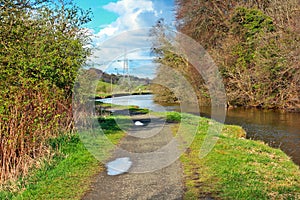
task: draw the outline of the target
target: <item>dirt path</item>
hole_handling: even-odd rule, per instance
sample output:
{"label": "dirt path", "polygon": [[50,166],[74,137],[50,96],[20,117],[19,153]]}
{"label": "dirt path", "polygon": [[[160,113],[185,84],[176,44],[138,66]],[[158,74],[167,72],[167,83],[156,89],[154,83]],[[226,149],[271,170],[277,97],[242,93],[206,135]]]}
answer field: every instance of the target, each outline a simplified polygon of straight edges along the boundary
{"label": "dirt path", "polygon": [[168,200],[177,199],[182,199],[183,193],[183,176],[180,161],[176,159],[178,154],[177,145],[173,138],[170,125],[165,124],[163,120],[157,117],[145,115],[132,116],[133,121],[139,120],[145,124],[145,126],[134,126],[128,131],[128,135],[123,139],[120,145],[120,148],[116,150],[110,160],[122,157],[129,157],[133,164],[128,173],[115,176],[108,176],[105,171],[98,175],[90,191],[82,198],[85,200],[94,200],[99,199],[103,200],[144,199],[164,199]]}

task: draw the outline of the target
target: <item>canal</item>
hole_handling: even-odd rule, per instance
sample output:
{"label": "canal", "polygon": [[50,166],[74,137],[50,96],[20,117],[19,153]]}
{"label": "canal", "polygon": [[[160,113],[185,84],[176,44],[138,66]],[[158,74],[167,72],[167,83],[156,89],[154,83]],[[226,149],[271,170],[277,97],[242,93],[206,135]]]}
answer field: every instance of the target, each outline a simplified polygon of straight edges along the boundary
{"label": "canal", "polygon": [[[300,166],[300,113],[293,113],[268,110],[251,109],[241,108],[236,108],[227,110],[225,124],[229,124],[242,126],[247,131],[247,138],[257,140],[261,140],[273,147],[282,149],[285,153],[291,157],[294,162]],[[136,105],[142,108],[147,108],[151,110],[159,112],[168,111],[180,111],[180,106],[167,104],[165,105],[159,105],[153,101],[153,95],[133,95],[131,96],[126,96],[97,100],[107,103],[111,103],[119,105]],[[200,107],[200,114],[201,116],[210,118],[211,111],[211,107]],[[193,113],[194,108],[190,108],[190,113]]]}

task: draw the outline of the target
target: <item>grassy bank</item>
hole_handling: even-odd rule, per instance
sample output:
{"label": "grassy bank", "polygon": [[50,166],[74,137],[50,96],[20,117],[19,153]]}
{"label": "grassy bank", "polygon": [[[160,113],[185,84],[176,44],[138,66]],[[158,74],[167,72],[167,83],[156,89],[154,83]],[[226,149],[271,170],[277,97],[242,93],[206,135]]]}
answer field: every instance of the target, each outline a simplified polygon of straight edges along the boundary
{"label": "grassy bank", "polygon": [[[198,158],[201,145],[207,134],[208,127],[215,122],[211,120],[187,114],[183,114],[189,120],[182,120],[180,113],[172,112],[166,113],[152,113],[166,118],[168,123],[173,123],[174,136],[180,125],[183,133],[189,133],[195,129],[195,124],[200,123],[194,139],[192,143],[184,154],[180,158],[183,168],[185,188],[185,199],[199,199],[209,197],[217,199],[300,199],[300,169],[281,150],[272,148],[259,141],[254,141],[245,139],[245,132],[241,127],[225,125],[222,132],[219,136],[217,143],[209,154],[202,159]],[[0,191],[0,199],[80,199],[90,187],[93,176],[104,170],[103,166],[86,148],[89,144],[85,142],[83,145],[84,138],[78,135],[64,136],[49,142],[53,149],[57,149],[56,153],[51,162],[46,163],[41,169],[34,171],[30,177],[18,182],[20,190],[13,192],[5,190]],[[124,135],[119,125],[126,125],[128,119],[124,116],[107,116],[98,118],[105,135],[113,144],[117,144]],[[118,109],[129,109],[132,114],[149,113],[147,109],[140,109],[134,106],[126,107],[118,105]],[[107,104],[100,104],[107,109],[113,105]],[[179,122],[188,122],[181,126]],[[117,117],[118,124],[116,124],[115,117]],[[101,144],[103,149],[107,149]],[[106,152],[102,155],[108,155]]]}
{"label": "grassy bank", "polygon": [[[180,157],[183,165],[185,181],[185,199],[196,199],[208,197],[212,197],[215,199],[292,199],[300,199],[300,172],[299,167],[294,164],[289,157],[280,150],[272,148],[260,141],[249,140],[245,139],[245,132],[241,127],[225,125],[222,132],[219,136],[217,143],[209,154],[202,159],[198,158],[201,145],[207,133],[209,124],[213,123],[211,120],[190,115],[190,122],[183,127],[187,133],[192,130],[195,123],[200,119],[200,125],[193,141],[187,152]],[[178,118],[178,114],[172,112],[167,118]],[[169,116],[174,114],[174,117]]]}
{"label": "grassy bank", "polygon": [[117,84],[113,84],[101,81],[99,81],[96,88],[96,92],[95,95],[97,99],[107,98],[119,96],[133,95],[142,94],[147,94],[151,93],[151,90],[150,90],[148,85],[141,85],[133,81],[131,84],[134,84],[130,87],[125,85],[122,85],[122,83]]}
{"label": "grassy bank", "polygon": [[[49,141],[49,145],[56,149],[55,154],[52,160],[48,162],[44,162],[42,167],[40,169],[32,171],[30,176],[22,180],[18,181],[17,185],[14,191],[4,190],[0,191],[0,199],[26,199],[30,200],[35,199],[80,199],[90,187],[93,176],[104,170],[103,166],[86,148],[78,134],[74,135],[68,136],[62,136],[54,140]],[[106,120],[101,120],[101,127],[104,132],[106,137],[114,144],[117,144],[124,135],[124,133],[119,129],[115,129],[113,133],[109,130],[114,120],[112,117],[107,117]]]}
{"label": "grassy bank", "polygon": [[99,81],[97,85],[96,92],[96,96],[103,98],[105,98],[111,96],[112,93],[117,86],[116,84],[107,83],[102,81]]}

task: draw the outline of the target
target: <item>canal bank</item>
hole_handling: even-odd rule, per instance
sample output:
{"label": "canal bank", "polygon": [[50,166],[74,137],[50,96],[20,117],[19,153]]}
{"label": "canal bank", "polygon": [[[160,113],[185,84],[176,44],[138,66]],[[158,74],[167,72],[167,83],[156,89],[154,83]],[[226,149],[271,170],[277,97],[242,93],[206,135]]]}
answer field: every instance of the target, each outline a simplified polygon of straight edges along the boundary
{"label": "canal bank", "polygon": [[[213,120],[186,113],[181,113],[173,112],[167,112],[151,113],[151,115],[155,115],[166,119],[166,126],[170,126],[173,133],[173,137],[166,137],[165,133],[159,135],[170,141],[174,138],[180,141],[178,144],[184,144],[184,140],[178,136],[179,130],[186,136],[191,136],[195,133],[193,140],[189,147],[180,157],[182,168],[184,187],[184,197],[179,199],[270,199],[300,199],[300,174],[299,167],[293,163],[287,155],[279,149],[272,148],[259,141],[249,140],[245,139],[245,132],[240,126],[225,125],[221,133],[213,136],[218,139],[217,142],[206,157],[199,158],[201,147],[207,135],[207,131],[212,124],[218,124]],[[153,174],[144,174],[137,176],[133,173],[126,174],[113,178],[108,176],[103,172],[96,180],[95,184],[92,189],[92,193],[95,198],[113,192],[113,197],[124,194],[129,195],[130,199],[136,199],[133,197],[140,197],[137,199],[151,199],[148,195],[153,191],[157,192],[154,199],[160,199],[165,193],[159,193],[159,189],[155,187],[156,183],[163,189],[165,185],[169,185],[166,178],[162,175],[152,179]],[[143,133],[143,138],[137,138],[135,133],[132,133],[126,129],[127,135],[124,139],[125,143],[121,144],[122,149],[126,149],[130,148],[132,152],[140,152],[140,148],[144,148],[148,151],[157,144],[161,144],[162,140],[155,141],[145,144],[148,139],[152,137],[153,133]],[[131,120],[135,122],[137,116],[130,113],[128,107],[112,106],[109,110],[116,116],[126,113]],[[140,191],[139,186],[148,183],[154,183],[147,186],[150,193],[136,192]],[[175,174],[167,167],[162,170],[168,177],[177,176],[179,172]],[[137,181],[129,182],[128,186],[126,180],[134,180],[138,177],[145,177],[141,184]],[[159,125],[164,125],[148,119],[151,125],[159,129]],[[155,163],[156,159],[145,162],[136,162],[140,164],[152,165],[146,163]],[[166,156],[160,156],[159,159],[166,159]],[[132,104],[132,102],[126,98],[127,103]],[[167,182],[160,183],[161,178]],[[114,185],[112,180],[119,182]],[[119,127],[123,127],[122,124],[118,123]],[[145,140],[144,136],[149,136]],[[136,187],[136,191],[131,189]],[[164,199],[173,199],[165,197]]]}
{"label": "canal bank", "polygon": [[[123,174],[112,177],[107,177],[103,164],[100,164],[101,172],[97,176],[90,177],[89,181],[82,177],[82,173],[76,173],[78,169],[86,172],[88,165],[94,163],[88,171],[95,169],[99,170],[99,164],[88,152],[81,152],[82,162],[78,162],[78,157],[69,152],[65,154],[61,161],[47,169],[46,176],[39,177],[46,180],[34,179],[26,189],[14,199],[54,199],[58,197],[62,199],[79,199],[78,194],[84,191],[96,189],[100,193],[94,193],[97,200],[112,196],[116,197],[117,193],[133,199],[139,195],[140,199],[163,199],[173,199],[165,196],[165,188],[172,197],[172,191],[178,191],[178,179],[170,185],[168,181],[173,180],[174,176],[183,177],[183,192],[184,198],[179,197],[175,199],[277,199],[300,199],[300,169],[281,150],[272,148],[259,141],[246,140],[244,131],[241,127],[228,125],[224,126],[222,134],[217,136],[219,139],[213,150],[205,158],[199,159],[199,148],[207,134],[207,129],[215,121],[189,114],[181,114],[174,112],[166,112],[166,115],[152,112],[162,119],[159,115],[164,115],[167,122],[173,133],[167,137],[165,132],[160,133],[164,140],[158,138],[155,142],[135,137],[137,132],[131,133],[121,140],[120,146],[131,151],[151,151],[157,148],[154,143],[163,144],[173,139],[181,125],[184,124],[182,133],[192,133],[196,124],[200,123],[192,143],[184,154],[180,155],[181,170],[178,162],[171,166],[174,170],[165,167],[152,174],[137,176],[133,173]],[[124,117],[121,113],[128,113],[129,108],[118,106],[116,110],[107,110],[114,111],[112,115],[100,117],[99,124],[110,139],[122,139],[116,131],[120,129],[120,123]],[[144,123],[153,122],[152,126],[159,130],[159,123],[143,119],[136,115],[137,107],[134,113],[129,113],[129,122],[139,120]],[[148,191],[145,195],[153,194],[154,190],[157,195],[150,196],[143,196],[143,190],[134,190],[140,187],[140,183],[145,185]],[[132,128],[141,129],[134,123],[130,123]],[[187,123],[175,123],[182,121],[182,117],[186,118]],[[92,180],[94,181],[92,188],[87,188]],[[70,173],[70,166],[75,169],[75,173]],[[97,182],[98,176],[105,179]],[[57,171],[62,165],[65,170]],[[165,156],[160,156],[161,161],[165,160]],[[134,180],[128,185],[127,179]],[[77,145],[72,148],[78,151]],[[70,186],[70,179],[74,185]],[[77,191],[70,193],[71,189]],[[83,182],[86,187],[81,187]],[[149,134],[143,133],[143,137]],[[66,176],[70,178],[60,179]],[[80,143],[79,139],[75,141]],[[104,148],[101,146],[100,151]]]}
{"label": "canal bank", "polygon": [[[242,127],[246,130],[248,139],[260,140],[275,148],[279,148],[285,152],[298,165],[300,165],[300,113],[292,113],[267,110],[237,108],[233,109],[227,110],[225,124],[234,125],[238,125]],[[158,105],[153,100],[153,95],[136,95],[110,98],[99,100],[99,101],[121,105],[134,105],[152,110],[157,112],[170,111],[176,111],[180,112],[180,106],[172,104]],[[211,118],[211,107],[200,107],[200,116]],[[193,113],[195,109],[193,108],[189,108],[188,112]]]}

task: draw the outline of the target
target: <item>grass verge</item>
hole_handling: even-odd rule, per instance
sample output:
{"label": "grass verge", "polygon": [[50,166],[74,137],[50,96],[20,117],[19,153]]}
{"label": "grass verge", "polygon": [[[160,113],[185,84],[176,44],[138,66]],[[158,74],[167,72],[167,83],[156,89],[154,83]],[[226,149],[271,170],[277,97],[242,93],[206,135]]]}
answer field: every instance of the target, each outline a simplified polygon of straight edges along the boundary
{"label": "grass verge", "polygon": [[218,140],[211,152],[205,158],[199,159],[200,148],[208,130],[209,124],[216,123],[211,120],[194,116],[189,116],[189,123],[183,126],[186,132],[192,129],[196,121],[200,120],[200,125],[193,141],[191,145],[184,155],[180,158],[183,165],[185,180],[185,199],[198,199],[210,197],[217,199],[296,199],[300,199],[300,171],[298,166],[293,163],[289,157],[280,150],[272,148],[260,141],[248,140],[244,138],[245,133],[242,127],[225,125],[221,135],[217,136]]}
{"label": "grass verge", "polygon": [[[57,149],[55,155],[51,161],[47,163],[45,162],[43,167],[39,170],[35,170],[31,173],[32,175],[20,181],[19,180],[20,189],[18,192],[0,191],[0,199],[12,199],[16,200],[31,199],[41,199],[45,200],[56,199],[81,199],[84,194],[89,190],[93,176],[105,169],[103,165],[88,151],[82,142],[78,134],[74,135],[68,136],[62,136],[50,141],[49,143],[52,147]],[[111,117],[108,117],[107,120],[102,120],[101,125],[103,131],[106,136],[113,144],[117,144],[124,135],[124,134],[120,129],[116,130],[112,133],[109,128],[111,121]]]}
{"label": "grass verge", "polygon": [[99,112],[100,117],[101,115],[101,110],[102,112],[110,110],[126,111],[125,113],[132,115],[147,114],[151,111],[150,110],[146,108],[141,108],[137,106],[131,105],[126,105],[128,106],[122,105],[117,105],[109,103],[103,103],[100,101],[96,101],[96,108]]}

